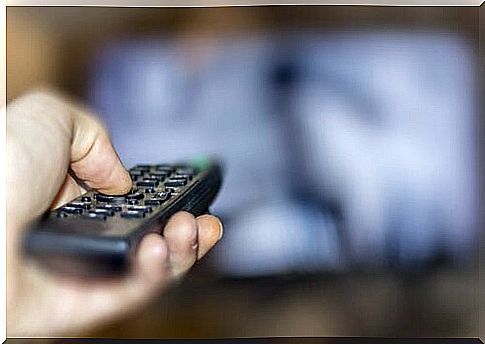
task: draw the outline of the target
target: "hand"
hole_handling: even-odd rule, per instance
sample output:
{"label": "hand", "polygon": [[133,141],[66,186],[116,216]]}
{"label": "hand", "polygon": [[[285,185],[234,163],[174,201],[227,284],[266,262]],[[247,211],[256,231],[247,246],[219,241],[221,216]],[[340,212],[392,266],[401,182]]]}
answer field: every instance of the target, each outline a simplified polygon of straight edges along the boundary
{"label": "hand", "polygon": [[138,249],[133,270],[128,276],[114,280],[84,281],[46,272],[21,254],[21,243],[26,226],[52,207],[56,207],[86,192],[68,172],[69,168],[89,187],[108,194],[124,194],[132,188],[131,178],[123,166],[112,146],[104,128],[86,109],[51,92],[45,91],[36,91],[12,102],[7,109],[7,336],[54,336],[79,335],[91,327],[112,319],[134,310],[187,271],[192,265],[212,248],[222,235],[222,226],[219,220],[213,216],[205,215],[195,218],[189,213],[181,212],[174,215],[164,229],[164,236],[149,234],[141,242]]}

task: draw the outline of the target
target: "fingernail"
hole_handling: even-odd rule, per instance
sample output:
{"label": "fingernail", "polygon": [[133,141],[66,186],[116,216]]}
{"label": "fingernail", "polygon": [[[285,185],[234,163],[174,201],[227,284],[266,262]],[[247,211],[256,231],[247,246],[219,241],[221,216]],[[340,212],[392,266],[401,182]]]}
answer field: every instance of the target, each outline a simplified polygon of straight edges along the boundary
{"label": "fingernail", "polygon": [[217,223],[218,221],[219,229],[219,233],[218,242],[223,236],[223,231],[224,233],[223,225],[219,218],[216,217]]}

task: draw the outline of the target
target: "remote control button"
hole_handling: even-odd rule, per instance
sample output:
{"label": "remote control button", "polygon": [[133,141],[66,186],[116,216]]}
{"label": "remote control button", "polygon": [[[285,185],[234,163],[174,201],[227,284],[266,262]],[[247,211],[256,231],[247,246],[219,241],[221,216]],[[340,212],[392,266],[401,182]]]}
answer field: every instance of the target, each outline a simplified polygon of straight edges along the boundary
{"label": "remote control button", "polygon": [[95,208],[98,209],[111,211],[115,211],[115,212],[123,210],[122,209],[122,207],[118,205],[110,204],[107,204],[103,205],[99,205]]}
{"label": "remote control button", "polygon": [[187,179],[185,180],[189,181],[191,180],[193,176],[188,174],[176,174],[170,177],[172,178],[169,179]]}
{"label": "remote control button", "polygon": [[165,192],[160,192],[150,199],[145,200],[145,205],[160,205],[164,202],[170,198],[171,194],[170,192],[164,191]]}
{"label": "remote control button", "polygon": [[144,173],[149,172],[151,168],[151,166],[149,165],[138,165],[136,166],[129,171],[131,172],[136,171],[140,171]]}
{"label": "remote control button", "polygon": [[91,202],[91,197],[89,196],[82,196],[81,199],[82,202]]}
{"label": "remote control button", "polygon": [[192,175],[192,176],[196,174],[196,172],[194,168],[188,167],[178,167],[175,172],[178,174],[183,174]]}
{"label": "remote control button", "polygon": [[130,211],[142,211],[146,213],[148,212],[152,212],[152,208],[148,206],[138,205],[134,205],[132,206],[128,206],[128,208],[126,208]]}
{"label": "remote control button", "polygon": [[58,212],[62,212],[70,214],[82,214],[84,210],[81,208],[68,206],[64,206],[60,208],[59,207]]}
{"label": "remote control button", "polygon": [[178,195],[178,189],[181,187],[172,187],[168,186],[170,187],[165,187],[165,192],[168,192],[172,195],[170,196],[174,196]]}
{"label": "remote control button", "polygon": [[139,181],[135,184],[139,187],[154,187],[158,186],[159,182],[158,180],[154,179],[145,179],[141,181]]}
{"label": "remote control button", "polygon": [[150,188],[145,188],[144,192],[150,194],[156,193],[156,189],[154,188],[148,187]]}
{"label": "remote control button", "polygon": [[165,200],[169,199],[171,195],[171,191],[169,190],[167,191],[161,192],[156,195],[156,197],[161,199],[165,201]]}
{"label": "remote control button", "polygon": [[126,204],[131,205],[135,205],[139,204],[139,200],[135,199],[127,199],[126,202]]}
{"label": "remote control button", "polygon": [[139,200],[144,198],[144,194],[141,192],[135,191],[137,192],[132,192],[126,195],[125,194],[126,199],[137,199]]}
{"label": "remote control button", "polygon": [[162,204],[164,201],[163,199],[159,198],[153,198],[151,199],[145,200],[145,205],[153,206],[157,206]]}
{"label": "remote control button", "polygon": [[155,172],[151,172],[149,176],[151,179],[155,179],[159,181],[162,181],[170,175],[170,173],[157,171]]}
{"label": "remote control button", "polygon": [[123,203],[125,200],[125,196],[123,195],[107,195],[100,193],[96,193],[95,195],[95,199],[98,201],[112,203]]}
{"label": "remote control button", "polygon": [[164,185],[167,187],[179,187],[184,186],[187,184],[187,180],[185,179],[168,179],[170,180],[166,181]]}
{"label": "remote control button", "polygon": [[133,170],[135,171],[130,171],[130,174],[133,181],[137,181],[139,179],[143,178],[145,171]]}
{"label": "remote control button", "polygon": [[127,218],[140,218],[145,217],[145,212],[141,211],[131,210],[127,210],[129,211],[124,211],[120,213],[121,216]]}
{"label": "remote control button", "polygon": [[173,171],[173,167],[169,165],[165,164],[158,164],[160,165],[155,165],[155,169],[159,171],[166,171],[170,173]]}
{"label": "remote control button", "polygon": [[91,205],[89,203],[83,202],[79,202],[73,201],[75,202],[71,202],[67,204],[66,205],[66,206],[71,207],[79,208],[84,209],[90,209]]}
{"label": "remote control button", "polygon": [[88,213],[97,214],[108,216],[114,216],[115,212],[116,211],[111,210],[96,208],[98,209],[93,209],[88,211]]}
{"label": "remote control button", "polygon": [[103,214],[100,214],[88,212],[82,215],[83,219],[84,218],[100,220],[106,220],[107,218],[107,216]]}

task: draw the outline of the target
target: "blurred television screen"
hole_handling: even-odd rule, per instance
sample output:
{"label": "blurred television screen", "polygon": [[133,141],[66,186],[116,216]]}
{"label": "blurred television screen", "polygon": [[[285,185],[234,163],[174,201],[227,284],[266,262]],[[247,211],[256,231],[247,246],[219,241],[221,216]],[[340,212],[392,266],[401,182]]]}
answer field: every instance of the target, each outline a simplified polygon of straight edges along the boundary
{"label": "blurred television screen", "polygon": [[331,29],[322,31],[288,30],[279,33],[225,34],[198,31],[187,35],[152,34],[123,36],[105,42],[89,64],[87,94],[91,103],[102,115],[111,133],[114,144],[126,165],[195,158],[201,156],[216,156],[224,162],[226,171],[224,186],[212,210],[223,218],[226,227],[224,239],[212,256],[212,264],[224,275],[245,277],[297,272],[344,271],[357,268],[393,268],[417,270],[438,264],[461,266],[469,264],[475,252],[478,205],[477,154],[475,145],[476,101],[474,53],[469,41],[458,34],[429,30],[390,29],[360,31]]}

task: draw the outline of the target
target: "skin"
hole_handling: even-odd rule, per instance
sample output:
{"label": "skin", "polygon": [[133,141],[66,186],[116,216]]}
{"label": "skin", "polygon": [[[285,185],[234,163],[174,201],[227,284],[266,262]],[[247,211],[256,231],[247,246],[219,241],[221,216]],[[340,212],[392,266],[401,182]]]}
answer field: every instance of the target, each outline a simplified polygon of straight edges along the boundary
{"label": "skin", "polygon": [[68,173],[69,168],[86,186],[108,194],[124,194],[132,188],[132,181],[112,146],[107,132],[96,118],[87,109],[60,95],[48,90],[38,90],[27,94],[9,104],[7,108],[7,279],[7,336],[12,337],[30,337],[75,336],[85,334],[90,328],[115,319],[137,309],[182,276],[220,240],[223,230],[221,222],[215,216],[205,215],[196,218],[187,212],[180,212],[174,215],[164,228],[164,235],[150,234],[144,237],[138,248],[133,271],[127,276],[116,279],[88,281],[59,275],[44,270],[21,254],[22,237],[28,225],[46,211],[77,197],[86,191]]}

